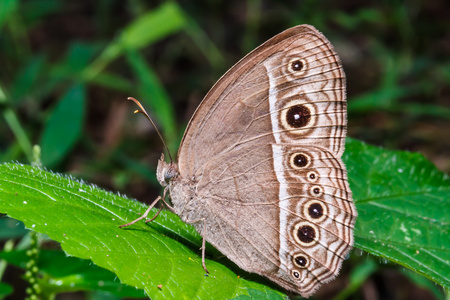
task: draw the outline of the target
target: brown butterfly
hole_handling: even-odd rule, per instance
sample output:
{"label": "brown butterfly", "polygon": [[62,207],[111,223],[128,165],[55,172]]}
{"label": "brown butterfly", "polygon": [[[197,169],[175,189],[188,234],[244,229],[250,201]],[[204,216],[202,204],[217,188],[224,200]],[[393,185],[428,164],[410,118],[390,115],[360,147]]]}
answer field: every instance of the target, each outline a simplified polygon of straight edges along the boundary
{"label": "brown butterfly", "polygon": [[[199,106],[188,125],[179,149],[178,162],[165,163],[163,155],[158,165],[157,178],[166,191],[151,207],[164,198],[167,190],[173,206],[167,206],[187,223],[192,223],[203,237],[202,258],[204,269],[204,240],[208,241],[244,270],[265,276],[285,288],[308,297],[322,284],[336,277],[343,261],[353,246],[353,229],[357,214],[348,184],[346,171],[341,158],[344,148],[346,129],[346,104],[345,77],[340,60],[329,41],[311,25],[301,25],[289,29],[275,36],[251,52],[229,70],[213,87]],[[139,220],[147,216],[150,209]]]}

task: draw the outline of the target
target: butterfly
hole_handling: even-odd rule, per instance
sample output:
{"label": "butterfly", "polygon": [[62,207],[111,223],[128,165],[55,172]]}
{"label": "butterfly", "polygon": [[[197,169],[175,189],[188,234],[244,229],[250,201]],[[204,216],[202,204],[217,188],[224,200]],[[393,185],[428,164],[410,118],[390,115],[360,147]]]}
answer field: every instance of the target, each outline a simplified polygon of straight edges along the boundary
{"label": "butterfly", "polygon": [[[335,278],[353,244],[353,230],[357,214],[349,186],[345,167],[341,159],[344,148],[346,132],[346,91],[345,76],[340,60],[329,41],[311,25],[300,25],[286,30],[263,43],[232,67],[210,90],[195,112],[187,127],[178,152],[178,162],[165,162],[163,155],[158,163],[157,174],[158,181],[165,188],[163,197],[159,197],[144,215],[126,226],[146,217],[152,206],[169,195],[172,205],[167,206],[185,222],[193,224],[203,238],[202,260],[205,271],[205,239],[244,270],[265,276],[282,287],[308,297],[321,285]],[[146,113],[141,105],[141,112]]]}

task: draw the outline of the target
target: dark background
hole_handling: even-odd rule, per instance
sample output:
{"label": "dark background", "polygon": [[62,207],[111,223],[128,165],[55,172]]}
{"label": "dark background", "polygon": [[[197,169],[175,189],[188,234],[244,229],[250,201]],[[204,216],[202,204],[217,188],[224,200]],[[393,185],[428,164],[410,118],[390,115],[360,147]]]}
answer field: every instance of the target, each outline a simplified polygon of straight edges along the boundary
{"label": "dark background", "polygon": [[[130,22],[168,2],[135,0],[65,1],[38,0],[33,1],[4,1],[0,6],[0,162],[17,161],[30,164],[31,150],[18,141],[19,132],[23,132],[30,145],[41,144],[45,129],[56,106],[71,87],[81,85],[85,91],[83,116],[79,120],[83,129],[60,160],[43,165],[56,171],[71,174],[110,190],[120,192],[149,204],[160,192],[155,176],[156,164],[163,147],[153,128],[142,116],[132,115],[136,105],[125,100],[129,95],[141,99],[162,132],[174,156],[186,125],[195,109],[214,82],[229,68],[252,49],[279,32],[299,24],[312,24],[327,36],[340,56],[347,76],[349,110],[348,135],[372,144],[392,149],[421,152],[444,172],[450,172],[450,18],[450,1],[268,1],[258,0],[206,1],[176,1],[188,21],[177,30],[138,49],[129,49],[106,64],[99,72],[101,79],[83,77],[84,70],[95,63],[107,46],[116,41]],[[352,295],[350,299],[432,299],[438,296],[429,289],[420,287],[396,265],[384,265]],[[347,265],[339,278],[319,291],[317,298],[328,299],[339,292],[351,273],[352,265]],[[159,82],[163,96],[157,96],[149,90],[145,76],[139,74],[129,57],[141,57],[146,64],[138,64],[155,76],[151,82]],[[117,78],[127,82],[123,86],[115,83]],[[58,298],[83,297],[82,293]],[[10,112],[15,116],[16,123],[10,121]],[[13,2],[17,4],[12,10],[8,5]],[[172,117],[165,119],[165,111]],[[8,271],[16,275],[21,271]]]}

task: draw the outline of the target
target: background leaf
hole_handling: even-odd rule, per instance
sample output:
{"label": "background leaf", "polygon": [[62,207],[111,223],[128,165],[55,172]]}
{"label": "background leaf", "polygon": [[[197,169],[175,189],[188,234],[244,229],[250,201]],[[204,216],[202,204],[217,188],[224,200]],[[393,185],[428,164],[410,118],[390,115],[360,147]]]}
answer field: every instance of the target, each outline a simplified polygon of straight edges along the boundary
{"label": "background leaf", "polygon": [[420,154],[397,151],[388,151],[378,148],[350,139],[344,155],[344,160],[347,164],[350,186],[358,209],[358,217],[355,227],[355,246],[375,255],[384,257],[424,275],[447,288],[450,288],[450,240],[447,235],[450,230],[450,212],[448,208],[450,203],[450,178],[438,170]]}
{"label": "background leaf", "polygon": [[87,68],[83,72],[83,77],[88,80],[92,79],[112,61],[122,54],[126,50],[138,49],[148,45],[176,31],[181,29],[185,21],[182,11],[175,2],[167,2],[156,9],[148,12],[144,14],[124,28],[119,39],[112,41],[97,59]]}
{"label": "background leaf", "polygon": [[11,88],[11,96],[12,102],[16,105],[22,102],[24,97],[29,97],[31,93],[30,92],[35,86],[39,78],[41,78],[45,61],[45,56],[39,55],[34,57],[25,65],[23,70],[19,70]]}
{"label": "background leaf", "polygon": [[150,108],[148,111],[151,115],[155,114],[158,118],[156,121],[160,124],[163,130],[163,134],[170,148],[169,148],[173,153],[178,149],[179,141],[177,138],[177,131],[175,119],[175,114],[167,92],[164,89],[156,74],[154,72],[147,64],[142,56],[139,52],[130,50],[126,52],[126,57],[130,64],[134,73],[135,73],[140,82],[141,89],[138,94],[142,96],[142,103],[144,103]]}
{"label": "background leaf", "polygon": [[[53,293],[73,291],[79,291],[98,290],[111,293],[117,296],[126,297],[144,297],[144,292],[135,288],[121,284],[116,275],[113,273],[95,265],[89,260],[84,260],[74,257],[69,257],[61,251],[51,250],[40,250],[36,265],[39,269],[40,276],[44,277],[46,288],[51,290]],[[30,259],[25,250],[21,251],[0,252],[0,257],[10,263],[23,268]]]}
{"label": "background leaf", "polygon": [[0,12],[0,28],[1,28],[8,17],[13,14],[17,7],[18,0],[3,0],[2,7],[1,5]]}
{"label": "background leaf", "polygon": [[53,111],[46,125],[41,139],[42,155],[42,161],[45,166],[52,166],[64,159],[67,154],[75,144],[81,136],[82,129],[85,111],[85,93],[83,85],[75,85],[64,95]]}
{"label": "background leaf", "polygon": [[143,15],[125,28],[120,38],[119,42],[124,49],[134,49],[141,48],[183,27],[185,20],[182,10],[179,7],[176,2],[167,2],[163,4],[156,10]]}
{"label": "background leaf", "polygon": [[8,284],[7,284],[0,282],[0,297],[2,297],[7,296],[11,294],[13,290],[12,286],[11,286]]}
{"label": "background leaf", "polygon": [[26,230],[23,223],[11,218],[0,218],[0,240],[4,240],[16,237],[20,237],[24,235],[29,230]]}

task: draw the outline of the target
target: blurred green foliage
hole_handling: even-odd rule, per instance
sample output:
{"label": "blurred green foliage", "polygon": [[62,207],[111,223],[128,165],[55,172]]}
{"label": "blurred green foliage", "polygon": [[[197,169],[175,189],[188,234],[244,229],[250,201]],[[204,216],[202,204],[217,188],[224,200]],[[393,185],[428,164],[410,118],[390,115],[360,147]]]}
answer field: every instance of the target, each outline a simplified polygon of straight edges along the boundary
{"label": "blurred green foliage", "polygon": [[[72,174],[115,191],[119,191],[147,202],[152,201],[160,192],[155,176],[155,164],[163,148],[160,141],[144,118],[132,115],[133,105],[124,101],[128,95],[141,100],[162,131],[171,151],[175,153],[188,120],[206,92],[223,73],[243,56],[268,38],[289,27],[303,23],[312,24],[328,37],[341,57],[347,75],[349,106],[349,135],[388,148],[422,152],[443,171],[450,172],[450,54],[450,22],[448,18],[450,4],[445,1],[327,1],[323,0],[283,1],[187,1],[101,0],[97,1],[19,0],[1,0],[0,5],[0,162],[17,161],[28,163],[33,162],[33,144],[41,145],[42,164],[57,171]],[[387,289],[386,266],[375,271],[367,262],[353,271],[369,278],[366,283]],[[353,294],[362,283],[352,276],[351,287],[340,294],[341,298]],[[10,292],[10,286],[1,284],[0,296]],[[9,227],[1,226],[0,234],[8,237]]]}

